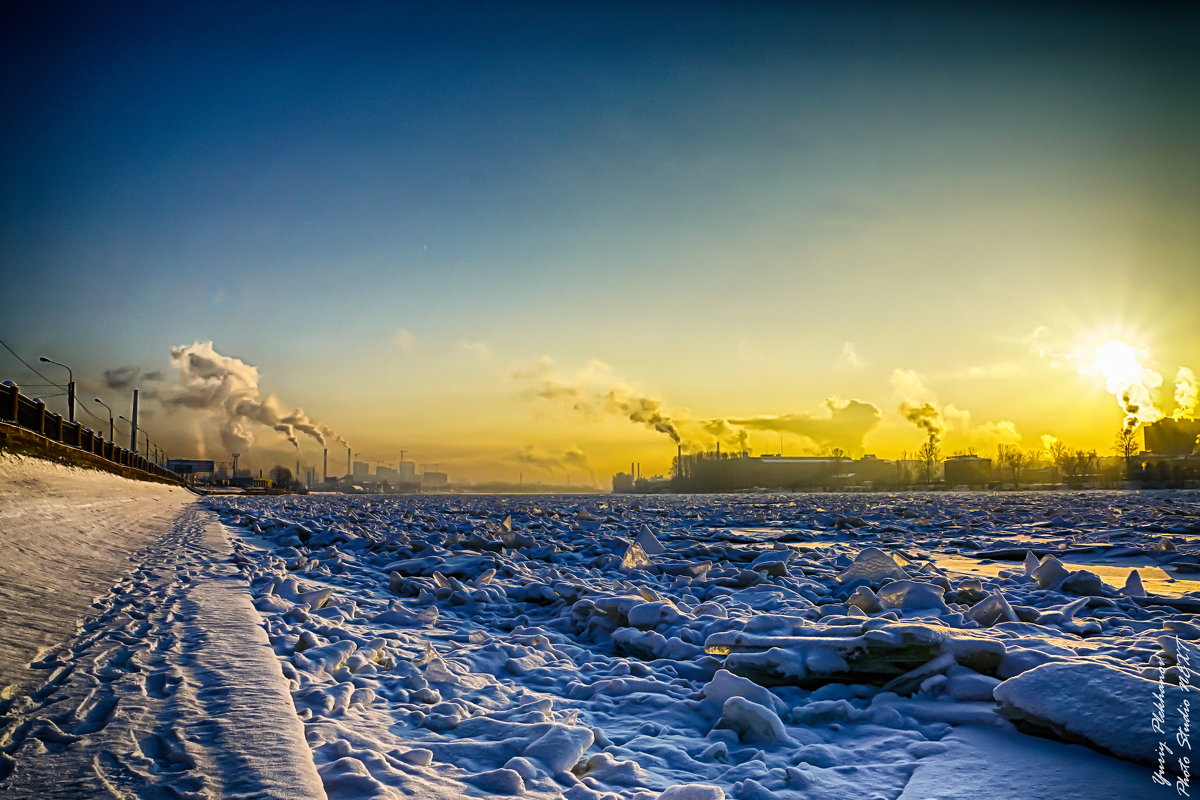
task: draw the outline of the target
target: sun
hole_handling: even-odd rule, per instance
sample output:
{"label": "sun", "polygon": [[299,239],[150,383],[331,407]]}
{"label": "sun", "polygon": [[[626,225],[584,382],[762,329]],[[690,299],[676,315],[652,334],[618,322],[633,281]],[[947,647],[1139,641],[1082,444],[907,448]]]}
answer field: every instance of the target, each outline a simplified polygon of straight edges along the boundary
{"label": "sun", "polygon": [[1142,356],[1139,348],[1125,341],[1116,339],[1108,339],[1095,346],[1088,359],[1084,362],[1083,369],[1088,373],[1102,377],[1108,386],[1126,386],[1139,382],[1145,369],[1142,363]]}

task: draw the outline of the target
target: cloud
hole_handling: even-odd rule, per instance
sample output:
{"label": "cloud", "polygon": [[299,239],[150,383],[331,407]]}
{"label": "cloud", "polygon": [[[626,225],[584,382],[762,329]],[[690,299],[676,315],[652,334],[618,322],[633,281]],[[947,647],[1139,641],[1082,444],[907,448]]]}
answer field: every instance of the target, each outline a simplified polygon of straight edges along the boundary
{"label": "cloud", "polygon": [[952,377],[961,380],[972,380],[992,378],[1006,378],[1017,374],[1020,370],[1019,365],[1012,362],[998,362],[993,364],[972,366],[955,372]]}
{"label": "cloud", "polygon": [[153,382],[162,380],[163,376],[162,371],[143,371],[140,367],[128,366],[104,370],[103,377],[104,384],[108,389],[118,390],[129,389],[142,382]]}
{"label": "cloud", "polygon": [[836,364],[842,367],[854,370],[862,369],[866,364],[859,355],[853,342],[846,341],[842,346],[839,356],[837,360]]}
{"label": "cloud", "polygon": [[409,330],[402,328],[396,329],[391,338],[392,344],[400,349],[407,351],[412,349],[416,342],[416,337]]}
{"label": "cloud", "polygon": [[489,345],[484,341],[460,341],[459,344],[460,349],[473,354],[482,359],[490,358],[492,351]]}

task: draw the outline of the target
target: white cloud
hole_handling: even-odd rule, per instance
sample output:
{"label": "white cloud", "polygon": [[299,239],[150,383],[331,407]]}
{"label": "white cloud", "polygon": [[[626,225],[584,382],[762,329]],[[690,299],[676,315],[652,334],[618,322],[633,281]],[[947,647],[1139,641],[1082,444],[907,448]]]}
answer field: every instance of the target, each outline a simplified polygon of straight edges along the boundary
{"label": "white cloud", "polygon": [[857,352],[854,343],[846,340],[843,345],[837,363],[842,366],[852,369],[860,369],[864,366],[864,362]]}
{"label": "white cloud", "polygon": [[399,328],[392,334],[392,343],[397,347],[403,350],[411,350],[415,344],[416,338],[411,332],[403,328]]}
{"label": "white cloud", "polygon": [[492,355],[492,351],[489,345],[484,341],[460,341],[459,345],[461,349],[477,356],[482,359],[487,359]]}

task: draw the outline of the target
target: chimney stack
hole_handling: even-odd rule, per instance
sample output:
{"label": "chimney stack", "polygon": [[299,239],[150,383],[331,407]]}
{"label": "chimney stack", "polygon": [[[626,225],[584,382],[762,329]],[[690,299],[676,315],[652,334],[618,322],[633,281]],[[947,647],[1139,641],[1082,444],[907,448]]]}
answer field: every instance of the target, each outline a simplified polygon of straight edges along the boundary
{"label": "chimney stack", "polygon": [[328,448],[325,448],[323,452],[323,478],[322,483],[326,482],[328,477]]}
{"label": "chimney stack", "polygon": [[139,390],[134,388],[132,398],[131,428],[130,450],[136,454],[138,450],[137,439],[138,411]]}

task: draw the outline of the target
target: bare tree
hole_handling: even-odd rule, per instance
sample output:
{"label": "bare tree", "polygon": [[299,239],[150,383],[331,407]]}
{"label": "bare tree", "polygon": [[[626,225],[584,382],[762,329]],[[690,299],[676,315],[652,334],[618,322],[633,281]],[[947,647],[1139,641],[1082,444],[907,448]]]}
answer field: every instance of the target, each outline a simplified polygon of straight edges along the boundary
{"label": "bare tree", "polygon": [[292,484],[293,476],[290,469],[282,465],[276,465],[270,470],[269,475],[273,486],[281,488],[287,488]]}
{"label": "bare tree", "polygon": [[923,444],[918,453],[918,458],[921,463],[922,475],[922,481],[928,484],[933,482],[937,467],[941,460],[941,452],[937,440],[931,436],[927,442]]}
{"label": "bare tree", "polygon": [[1136,429],[1126,425],[1117,435],[1112,449],[1124,462],[1126,478],[1132,478],[1132,466],[1133,458],[1141,451],[1136,438]]}
{"label": "bare tree", "polygon": [[1021,476],[1029,461],[1029,455],[1018,447],[1009,445],[999,445],[998,449],[997,462],[1001,467],[1010,471],[1014,489],[1019,487]]}

